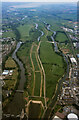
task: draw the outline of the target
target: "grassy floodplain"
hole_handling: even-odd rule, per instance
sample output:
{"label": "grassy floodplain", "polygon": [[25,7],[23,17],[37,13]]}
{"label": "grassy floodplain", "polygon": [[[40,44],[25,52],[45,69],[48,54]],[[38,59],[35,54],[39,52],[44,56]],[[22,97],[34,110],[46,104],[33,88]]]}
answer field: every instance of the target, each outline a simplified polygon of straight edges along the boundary
{"label": "grassy floodplain", "polygon": [[[5,84],[4,88],[9,90],[14,89],[16,85],[18,77],[18,68],[14,60],[10,57],[9,57],[5,64],[5,69],[8,69],[13,70],[13,73],[11,77],[10,76],[6,78],[8,79],[5,79]],[[7,87],[8,88],[6,88],[6,87]]]}
{"label": "grassy floodplain", "polygon": [[2,36],[4,38],[10,37],[11,38],[15,38],[15,35],[13,31],[7,31],[9,32],[4,32]]}
{"label": "grassy floodplain", "polygon": [[35,71],[39,71],[39,68],[37,62],[35,53],[32,53],[32,58],[35,70]]}
{"label": "grassy floodplain", "polygon": [[[51,36],[53,34],[52,32],[47,30],[42,23],[41,25],[40,23],[39,28],[43,30],[44,34],[45,34],[41,39],[42,43],[41,41],[40,52],[40,56],[42,63],[43,64],[46,75],[46,97],[51,98],[53,95],[55,91],[56,85],[59,79],[61,78],[65,71],[64,64],[64,62],[62,56],[61,56],[54,52],[53,46],[50,42],[49,44],[48,41],[47,36]],[[31,31],[30,36],[28,38],[29,42],[25,42],[27,43],[23,45],[19,50],[17,54],[18,54],[18,55],[25,65],[27,69],[30,69],[31,76],[30,77],[30,81],[28,82],[29,84],[29,88],[28,90],[30,91],[28,91],[30,95],[31,95],[33,87],[33,84],[34,80],[33,82],[34,77],[33,72],[31,70],[32,65],[31,64],[29,54],[30,56],[30,51],[32,43],[29,41],[32,40],[32,36],[35,34],[34,30],[35,31],[32,27],[33,31],[31,29]],[[35,53],[37,47],[35,46],[34,45],[33,50],[32,57],[35,69],[35,70],[39,70],[38,63],[37,65]],[[35,83],[38,83],[39,82],[38,77],[41,77],[37,75],[36,76],[36,81]],[[36,91],[37,87],[36,86],[35,91],[38,93],[35,93],[35,95],[39,95],[39,90],[38,90]],[[39,74],[41,73],[37,73],[35,74]],[[36,42],[37,44],[37,41],[33,41]],[[37,84],[35,85],[39,86]],[[43,87],[42,90],[43,92]],[[29,66],[28,64],[29,62]],[[39,87],[37,88],[39,89]],[[30,33],[30,30],[29,31]],[[23,54],[20,54],[21,53]]]}
{"label": "grassy floodplain", "polygon": [[[41,33],[37,30],[34,29],[35,25],[34,27],[32,23],[31,26],[27,24],[26,24],[23,26],[18,27],[18,31],[20,32],[21,36],[21,41],[25,41],[25,42],[18,51],[17,54],[20,59],[21,59],[24,65],[26,70],[27,70],[28,76],[28,88],[27,86],[25,87],[29,89],[28,90],[29,95],[32,95],[32,93],[34,82],[34,75],[32,70],[32,66],[30,58],[30,51],[33,41],[37,43],[37,39],[38,37]],[[34,46],[32,52],[33,50],[32,57],[33,62],[35,70],[35,71],[39,71],[39,69],[36,58],[36,52],[35,54],[37,47],[38,46]],[[28,34],[28,38],[26,40],[25,36],[24,38],[23,35],[27,34],[26,35]],[[38,95],[39,95],[39,89],[37,93],[37,91],[33,94]],[[26,34],[25,32],[24,30],[23,32],[24,26],[26,30],[27,28]],[[35,82],[38,82],[38,78],[39,79],[36,74],[36,77],[37,81]],[[28,27],[28,26],[30,26],[29,30]],[[36,90],[36,87],[35,88]]]}
{"label": "grassy floodplain", "polygon": [[[29,108],[29,118],[32,119],[40,118],[41,114],[42,108],[41,104],[32,103],[31,101]],[[32,108],[32,109],[31,110],[31,108]]]}
{"label": "grassy floodplain", "polygon": [[[24,97],[26,101],[28,104],[30,100],[41,101],[45,107],[46,109],[46,102],[48,106],[51,99],[55,92],[56,86],[58,82],[58,80],[62,77],[65,72],[66,67],[65,62],[63,58],[60,54],[61,53],[55,53],[53,43],[52,45],[51,40],[50,36],[54,33],[52,32],[47,30],[45,22],[46,23],[51,25],[52,26],[50,28],[54,31],[58,32],[55,39],[57,42],[58,47],[61,51],[61,49],[68,48],[69,50],[69,42],[66,35],[64,33],[62,27],[67,27],[71,28],[74,26],[72,25],[75,21],[74,18],[76,19],[75,13],[74,10],[76,11],[72,5],[56,4],[46,4],[41,6],[37,5],[32,6],[32,3],[28,8],[28,2],[27,5],[21,6],[16,6],[21,4],[20,3],[16,5],[15,3],[8,3],[8,6],[6,3],[2,3],[4,4],[3,11],[3,29],[5,32],[8,28],[8,31],[4,33],[3,34],[4,37],[9,37],[13,38],[15,35],[15,38],[17,42],[22,41],[23,43],[21,47],[18,51],[17,54],[18,58],[22,61],[25,68],[26,83],[24,87]],[[30,103],[29,108],[29,115],[31,118],[36,117],[36,118],[40,118],[42,110],[42,107],[37,103],[34,104]],[[42,36],[39,42],[37,39],[41,34],[42,33],[38,31],[40,30],[44,32],[44,36]],[[38,29],[35,29],[35,23],[38,24]],[[60,106],[57,106],[54,111],[56,112]],[[7,87],[10,84],[11,80],[7,83]],[[9,67],[9,70],[11,66],[7,63],[8,67],[6,69]],[[53,105],[56,101],[56,98],[53,102]],[[32,50],[32,48],[34,42],[35,46],[34,45]],[[8,8],[10,7],[9,6],[15,6],[13,7]],[[37,52],[38,48],[40,50]],[[46,91],[46,96],[45,93],[45,89]],[[49,108],[50,110],[51,112],[51,108]],[[12,30],[9,29],[11,28]],[[40,61],[41,58],[41,63]],[[34,64],[34,69],[33,67]],[[16,73],[17,75],[17,70]],[[45,85],[46,82],[46,87]],[[12,89],[14,88],[9,88]],[[34,94],[33,92],[34,89]]]}
{"label": "grassy floodplain", "polygon": [[56,85],[59,79],[61,78],[65,71],[64,66],[64,62],[62,56],[60,56],[56,53],[54,51],[52,44],[51,44],[47,42],[41,42],[40,51],[40,57],[45,70],[46,78],[46,96],[49,98],[51,98],[53,95],[55,91]]}
{"label": "grassy floodplain", "polygon": [[68,39],[64,32],[57,32],[55,39],[55,40],[59,42],[63,42],[63,43],[67,41],[68,43]]}
{"label": "grassy floodplain", "polygon": [[35,81],[36,79],[35,84],[35,91],[34,95],[36,96],[40,96],[40,90],[41,80],[41,76],[40,72],[37,72],[36,74],[36,78]]}
{"label": "grassy floodplain", "polygon": [[[31,96],[31,92],[33,92],[29,89],[32,88],[29,86],[33,86],[33,82],[32,84],[31,80],[33,76],[33,74],[31,68],[32,66],[31,65],[30,56],[29,56],[32,43],[31,42],[27,42],[23,44],[20,48],[17,53],[17,55],[22,62],[23,62],[26,72],[27,76],[26,74],[26,78],[28,75],[28,81],[27,79],[28,87],[28,92]],[[24,86],[26,91],[27,91],[27,84],[24,85],[26,86]]]}
{"label": "grassy floodplain", "polygon": [[8,100],[10,99],[6,98],[5,91],[11,91],[17,88],[16,87],[16,86],[18,82],[18,76],[19,74],[17,65],[15,61],[10,57],[6,60],[5,67],[5,69],[9,70],[13,70],[13,72],[11,76],[7,76],[4,80],[5,84],[3,87],[4,91],[3,92],[3,107],[7,105],[6,104],[10,101]]}
{"label": "grassy floodplain", "polygon": [[33,24],[23,24],[25,25],[21,25],[17,28],[21,35],[21,36],[20,40],[25,41],[26,41],[29,36],[29,32],[30,30],[33,26]]}

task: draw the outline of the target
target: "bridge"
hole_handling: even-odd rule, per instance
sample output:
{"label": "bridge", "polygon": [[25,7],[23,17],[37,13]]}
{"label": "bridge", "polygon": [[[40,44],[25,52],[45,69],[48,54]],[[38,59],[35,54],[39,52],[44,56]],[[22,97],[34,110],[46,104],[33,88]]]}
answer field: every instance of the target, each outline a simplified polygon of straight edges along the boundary
{"label": "bridge", "polygon": [[22,90],[17,90],[14,92],[24,93],[24,91]]}

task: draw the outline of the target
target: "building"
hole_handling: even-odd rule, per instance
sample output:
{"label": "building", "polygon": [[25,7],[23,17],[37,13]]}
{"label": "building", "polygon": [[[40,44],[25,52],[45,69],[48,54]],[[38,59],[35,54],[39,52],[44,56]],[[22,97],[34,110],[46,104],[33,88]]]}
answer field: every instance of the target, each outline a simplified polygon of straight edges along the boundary
{"label": "building", "polygon": [[79,62],[79,54],[77,54],[77,59]]}
{"label": "building", "polygon": [[70,59],[70,60],[72,64],[76,64],[77,66],[77,62],[75,58],[73,57],[71,58]]}
{"label": "building", "polygon": [[57,112],[58,113],[54,114],[62,120],[66,117],[65,116],[63,113]]}
{"label": "building", "polygon": [[9,74],[9,71],[8,70],[4,70],[2,74],[4,76],[5,76]]}
{"label": "building", "polygon": [[76,114],[72,113],[70,113],[69,115],[68,113],[67,119],[70,120],[78,120],[78,116]]}
{"label": "building", "polygon": [[55,120],[63,120],[57,116],[56,116],[52,119]]}

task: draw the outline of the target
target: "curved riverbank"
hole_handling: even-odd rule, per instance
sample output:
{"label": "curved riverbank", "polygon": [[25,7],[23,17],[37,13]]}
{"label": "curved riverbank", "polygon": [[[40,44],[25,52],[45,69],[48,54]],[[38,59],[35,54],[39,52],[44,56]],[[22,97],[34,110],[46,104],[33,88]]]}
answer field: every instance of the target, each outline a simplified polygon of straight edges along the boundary
{"label": "curved riverbank", "polygon": [[20,78],[18,86],[17,91],[15,91],[15,94],[12,101],[6,106],[4,112],[3,112],[5,115],[8,114],[11,116],[11,115],[16,116],[21,114],[23,108],[24,110],[25,106],[25,102],[24,104],[23,94],[24,86],[26,79],[25,74],[25,70],[23,66],[23,64],[19,59],[16,54],[18,50],[21,46],[22,42],[18,42],[18,43],[15,50],[12,55],[12,58],[16,61],[19,66],[21,71]]}
{"label": "curved riverbank", "polygon": [[47,30],[51,31],[52,33],[53,31],[53,36],[52,34],[51,38],[54,44],[54,50],[55,52],[63,57],[67,65],[67,69],[65,75],[64,73],[64,77],[63,75],[62,77],[58,82],[58,84],[57,84],[55,93],[50,102],[47,109],[45,111],[42,117],[45,118],[49,118],[50,116],[50,119],[52,115],[51,112],[52,114],[52,109],[54,105],[57,100],[57,98],[60,92],[63,81],[66,81],[64,80],[68,77],[69,69],[69,65],[68,61],[66,57],[63,53],[60,52],[59,54],[59,52],[57,44],[54,39],[54,37],[56,34],[56,32],[50,29],[50,25],[46,23],[45,23],[47,26]]}

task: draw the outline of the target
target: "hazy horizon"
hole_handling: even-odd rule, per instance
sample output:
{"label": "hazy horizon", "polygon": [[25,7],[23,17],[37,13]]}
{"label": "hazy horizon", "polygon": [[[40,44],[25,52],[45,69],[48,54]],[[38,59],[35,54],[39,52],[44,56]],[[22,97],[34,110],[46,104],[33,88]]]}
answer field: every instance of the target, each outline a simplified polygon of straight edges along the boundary
{"label": "hazy horizon", "polygon": [[1,2],[48,2],[46,3],[51,2],[59,2],[57,3],[62,2],[78,2],[78,0],[59,0],[61,1],[57,0],[48,0],[50,1],[46,0],[36,0],[38,1],[34,0],[1,0]]}

